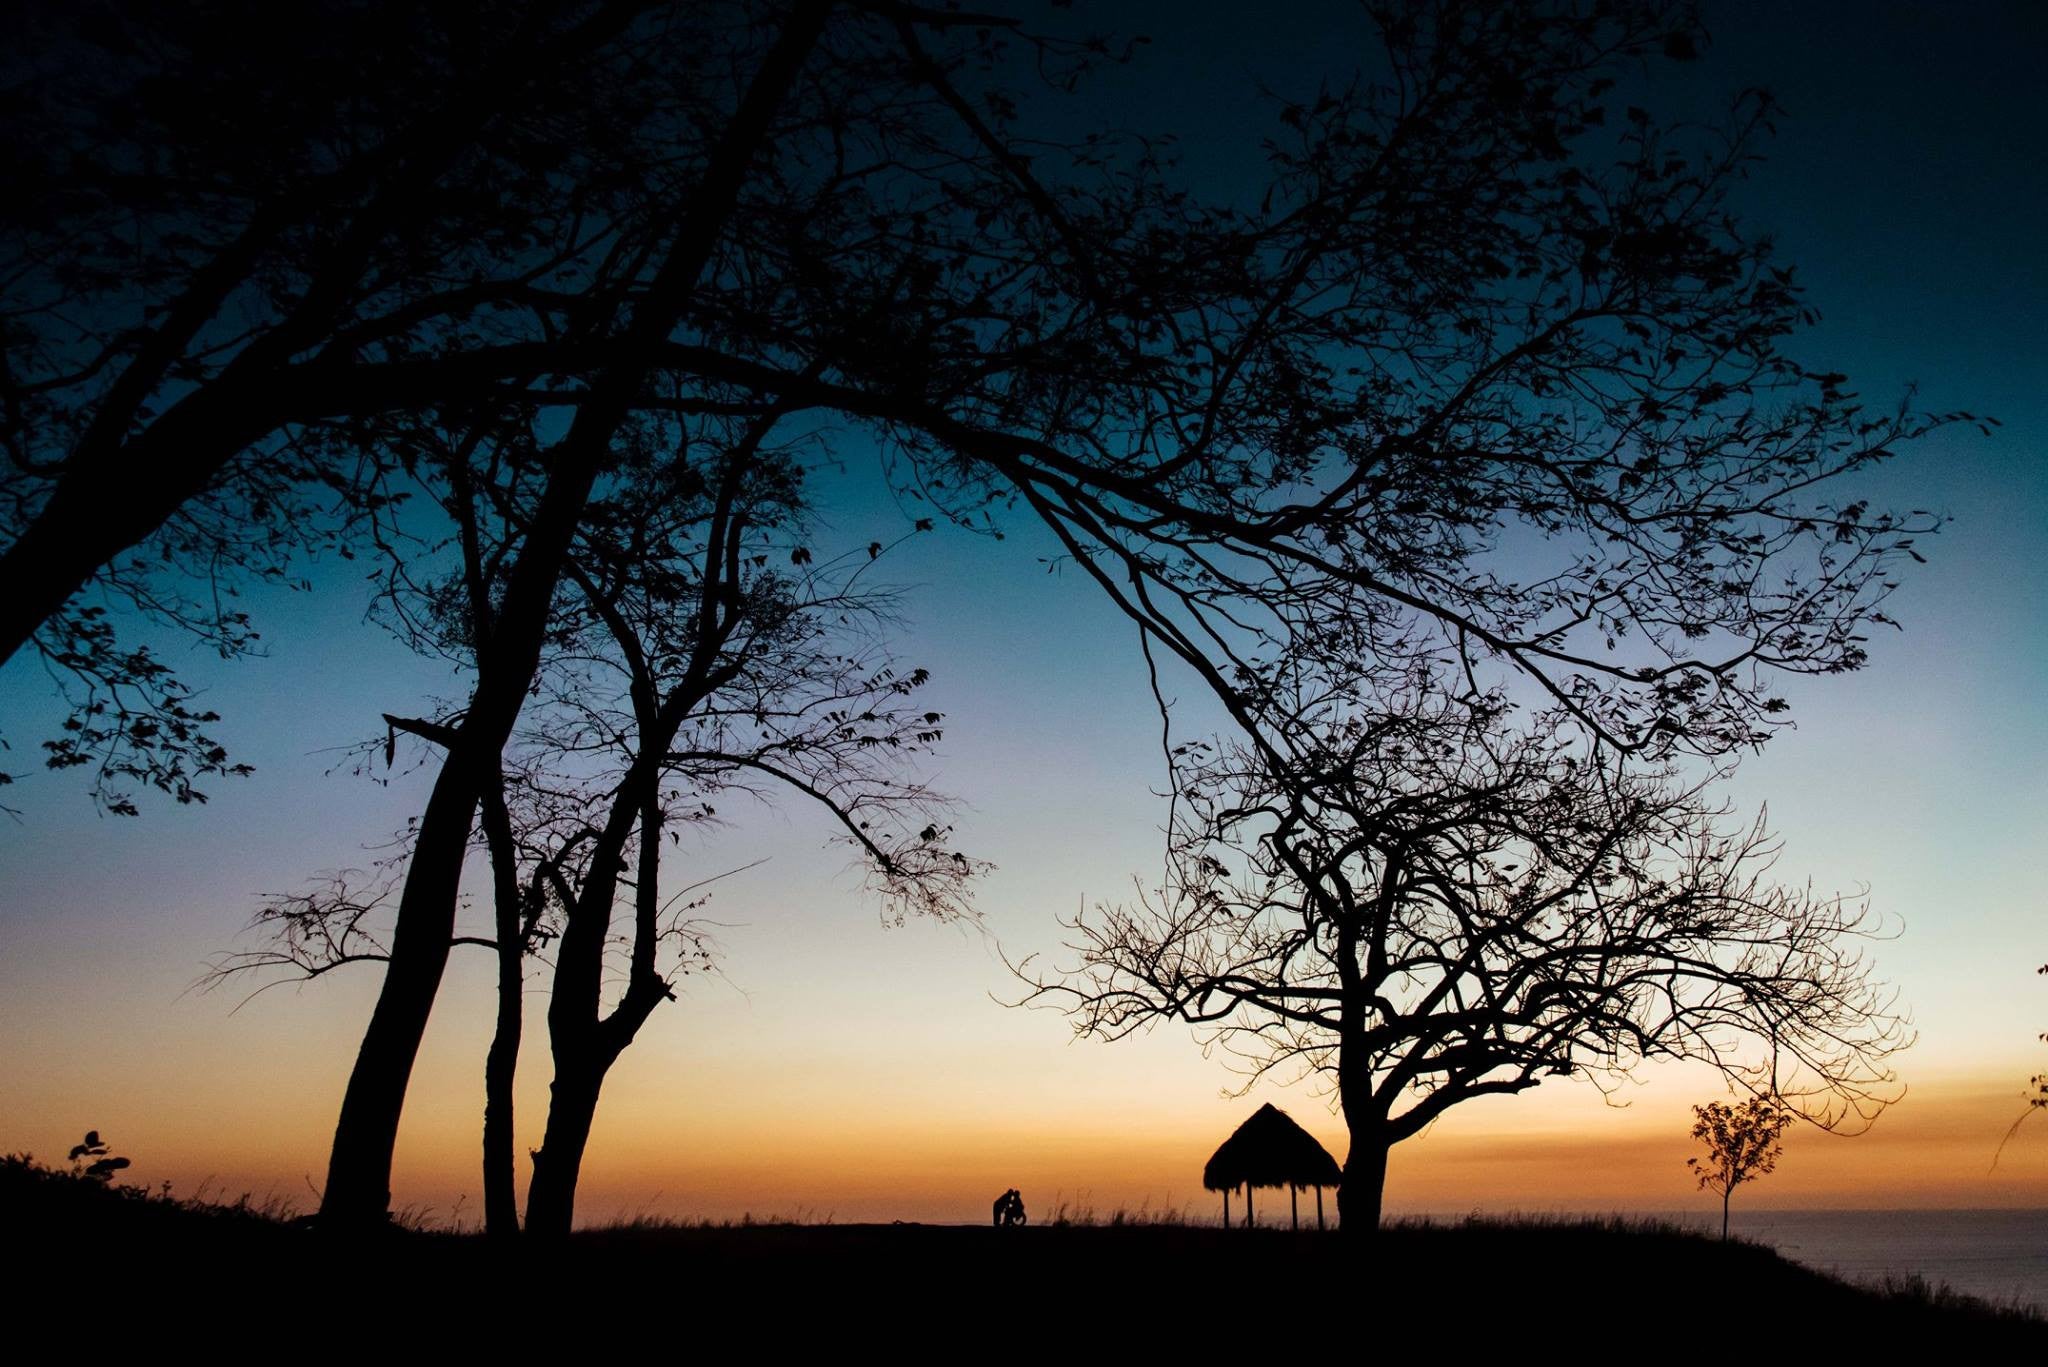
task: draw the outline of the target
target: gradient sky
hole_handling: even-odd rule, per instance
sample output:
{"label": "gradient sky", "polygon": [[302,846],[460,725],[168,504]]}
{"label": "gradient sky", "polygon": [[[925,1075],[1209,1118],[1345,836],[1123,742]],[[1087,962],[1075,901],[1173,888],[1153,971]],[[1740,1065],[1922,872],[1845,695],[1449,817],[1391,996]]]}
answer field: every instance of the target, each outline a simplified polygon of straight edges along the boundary
{"label": "gradient sky", "polygon": [[[1773,225],[1826,315],[1804,354],[1850,373],[1873,402],[1917,381],[1926,407],[1979,409],[2006,423],[1992,440],[1960,428],[1930,438],[1868,484],[1877,501],[1953,514],[1895,601],[1905,633],[1877,641],[1867,672],[1792,686],[1798,726],[1745,765],[1732,796],[1768,808],[1787,845],[1780,872],[1830,891],[1869,884],[1876,907],[1905,926],[1875,957],[1910,1005],[1922,1040],[1901,1062],[1909,1097],[1862,1139],[1800,1134],[1752,1203],[1792,1207],[2048,1205],[2048,1124],[2038,1119],[1990,1166],[2048,1022],[2039,855],[2048,818],[2048,613],[2048,272],[2039,245],[2048,215],[2048,136],[2037,88],[2048,54],[2048,9],[2015,5],[1709,5],[1715,46],[1658,97],[1677,109],[1746,83],[1771,86],[1788,108],[1778,141],[1744,196],[1751,217]],[[999,866],[980,893],[981,928],[881,927],[810,812],[752,809],[677,866],[678,882],[773,856],[716,893],[724,969],[658,1012],[606,1085],[580,1212],[978,1220],[995,1192],[1019,1185],[1030,1203],[1211,1209],[1198,1184],[1205,1156],[1261,1100],[1277,1101],[1343,1155],[1342,1126],[1306,1087],[1222,1097],[1233,1075],[1170,1028],[1120,1046],[1070,1042],[1062,1017],[997,1005],[1015,991],[1000,959],[1057,950],[1055,916],[1124,891],[1157,866],[1161,763],[1134,631],[1077,577],[1047,573],[1041,539],[1019,518],[1002,544],[941,529],[884,562],[906,593],[902,657],[933,670],[932,703],[951,718],[937,780],[962,798],[961,844]],[[377,983],[370,972],[258,996],[188,992],[210,954],[235,948],[258,896],[352,864],[423,801],[421,775],[381,785],[327,772],[341,747],[450,683],[362,621],[362,596],[348,566],[323,566],[315,595],[257,595],[271,656],[228,668],[190,657],[232,746],[259,770],[194,810],[148,801],[139,821],[95,817],[76,774],[28,777],[7,795],[24,816],[0,832],[0,1149],[58,1156],[89,1126],[112,1138],[141,1182],[312,1198],[344,1080]],[[1464,1107],[1394,1155],[1387,1199],[1401,1210],[1678,1208],[1688,1205],[1686,1107],[1721,1091],[1698,1069],[1660,1068],[1611,1103],[1569,1082]],[[1102,116],[1141,106],[1186,130],[1190,163],[1222,176],[1255,146],[1251,80],[1297,91],[1344,67],[1343,8],[1281,7],[1250,42],[1219,5],[1100,7],[1156,41]],[[451,970],[412,1089],[397,1161],[397,1202],[472,1214],[491,971],[474,951]],[[19,660],[0,673],[7,738],[27,750],[50,712],[38,666]],[[522,1072],[520,1149],[539,1142],[548,1068],[536,990]],[[900,513],[848,495],[826,509],[844,543],[890,538]],[[869,455],[851,443],[845,485],[866,487]]]}

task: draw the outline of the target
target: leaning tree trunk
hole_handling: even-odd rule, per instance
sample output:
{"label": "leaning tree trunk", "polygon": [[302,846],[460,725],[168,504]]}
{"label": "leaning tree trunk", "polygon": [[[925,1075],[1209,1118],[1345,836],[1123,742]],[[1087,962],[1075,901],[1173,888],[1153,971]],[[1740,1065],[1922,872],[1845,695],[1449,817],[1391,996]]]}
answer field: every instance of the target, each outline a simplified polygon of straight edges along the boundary
{"label": "leaning tree trunk", "polygon": [[339,1116],[320,1211],[321,1222],[329,1228],[365,1228],[383,1224],[388,1210],[391,1163],[406,1090],[450,951],[459,885],[476,804],[476,787],[466,766],[453,756],[442,767],[419,826],[403,892],[383,984],[352,1071]]}
{"label": "leaning tree trunk", "polygon": [[535,1152],[525,1218],[528,1237],[557,1238],[567,1236],[573,1225],[575,1195],[607,1065],[587,1049],[569,1057],[558,1051],[549,1112],[542,1147]]}

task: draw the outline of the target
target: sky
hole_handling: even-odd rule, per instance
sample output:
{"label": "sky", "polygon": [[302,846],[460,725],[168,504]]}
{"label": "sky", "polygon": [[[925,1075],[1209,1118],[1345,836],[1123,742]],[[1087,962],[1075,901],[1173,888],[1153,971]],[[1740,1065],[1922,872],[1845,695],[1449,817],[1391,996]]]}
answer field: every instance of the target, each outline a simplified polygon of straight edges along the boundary
{"label": "sky", "polygon": [[[1877,641],[1864,673],[1793,684],[1795,727],[1745,763],[1729,794],[1744,807],[1766,806],[1786,845],[1779,873],[1825,890],[1868,888],[1874,907],[1902,929],[1874,957],[1911,1009],[1920,1040],[1899,1063],[1907,1097],[1861,1138],[1797,1132],[1754,1204],[1783,1207],[2048,1206],[2048,1116],[2027,1125],[1991,1166],[2027,1076],[2047,1065],[2048,983],[2031,972],[2048,957],[2037,854],[2048,818],[2048,625],[2040,590],[2048,546],[2048,270],[2037,243],[2048,214],[2048,125],[2036,98],[2048,18],[2037,6],[1710,5],[1713,47],[1654,93],[1668,109],[1751,83],[1773,88],[1787,110],[1777,140],[1743,195],[1746,214],[1772,226],[1826,316],[1801,351],[1851,375],[1875,402],[1914,382],[1927,408],[1970,407],[2003,420],[1995,437],[1945,429],[1867,483],[1877,501],[1952,515],[1894,601],[1905,631]],[[980,925],[885,927],[811,812],[750,807],[684,860],[693,876],[769,860],[716,889],[721,967],[657,1013],[608,1081],[585,1171],[579,1214],[968,1220],[1016,1185],[1034,1210],[1213,1210],[1198,1181],[1205,1157],[1260,1101],[1275,1101],[1343,1156],[1342,1124],[1306,1085],[1252,1090],[1171,1027],[1116,1046],[1075,1040],[1057,1013],[1018,1009],[1006,960],[1060,955],[1057,917],[1122,895],[1157,866],[1163,773],[1136,634],[1080,577],[1049,571],[1043,540],[1016,519],[1001,544],[944,528],[891,553],[887,571],[904,593],[900,655],[932,670],[931,705],[949,715],[936,783],[961,798],[959,843],[997,866],[979,892]],[[132,1180],[185,1193],[276,1195],[312,1207],[344,1081],[377,984],[370,971],[257,995],[193,989],[211,955],[240,948],[259,896],[368,859],[424,800],[424,775],[375,782],[334,772],[341,748],[451,684],[362,619],[364,593],[349,566],[326,564],[312,593],[253,596],[269,656],[224,667],[194,654],[185,664],[254,777],[215,784],[204,808],[146,802],[140,819],[96,817],[75,774],[29,776],[8,794],[22,816],[0,831],[0,1149],[57,1157],[91,1127],[133,1159]],[[1608,1097],[1569,1082],[1464,1106],[1394,1153],[1387,1195],[1391,1211],[1676,1209],[1711,1203],[1687,1179],[1689,1106],[1724,1094],[1701,1069],[1660,1066]],[[1235,166],[1258,135],[1238,92],[1257,80],[1304,89],[1346,63],[1340,7],[1279,7],[1248,43],[1223,6],[1097,6],[1154,39],[1143,66],[1101,112],[1139,104],[1185,129],[1191,165]],[[395,1169],[395,1201],[443,1222],[473,1220],[491,965],[475,950],[452,966],[410,1094]],[[0,669],[0,715],[20,748],[49,714],[46,684],[30,661]],[[519,1151],[538,1144],[548,1072],[537,978],[521,1072]],[[894,537],[896,509],[827,494],[828,531],[852,545]],[[861,486],[868,455],[850,442],[844,482]]]}

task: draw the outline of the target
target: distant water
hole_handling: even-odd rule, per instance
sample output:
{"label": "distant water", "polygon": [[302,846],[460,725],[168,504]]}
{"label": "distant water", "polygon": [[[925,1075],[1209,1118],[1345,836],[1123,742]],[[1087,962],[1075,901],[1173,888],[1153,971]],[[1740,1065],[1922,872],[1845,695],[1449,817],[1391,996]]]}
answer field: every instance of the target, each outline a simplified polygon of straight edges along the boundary
{"label": "distant water", "polygon": [[[1885,1275],[1917,1276],[1996,1303],[2022,1302],[2048,1314],[2048,1210],[1768,1211],[1745,1211],[1738,1207],[1731,1216],[1730,1233],[1769,1244],[1787,1258],[1852,1281],[1873,1281]],[[1719,1215],[1690,1211],[1661,1214],[1675,1223],[1718,1231]]]}

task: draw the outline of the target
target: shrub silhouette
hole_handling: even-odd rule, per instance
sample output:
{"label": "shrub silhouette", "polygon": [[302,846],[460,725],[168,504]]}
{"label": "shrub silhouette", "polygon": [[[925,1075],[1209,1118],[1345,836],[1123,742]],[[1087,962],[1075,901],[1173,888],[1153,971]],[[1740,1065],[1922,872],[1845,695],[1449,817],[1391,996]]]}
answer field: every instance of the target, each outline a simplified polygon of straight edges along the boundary
{"label": "shrub silhouette", "polygon": [[[130,1167],[130,1159],[120,1156],[110,1156],[110,1148],[101,1138],[98,1130],[89,1130],[81,1143],[72,1147],[69,1156],[76,1173],[109,1184],[117,1172]],[[86,1164],[87,1159],[94,1160]]]}

